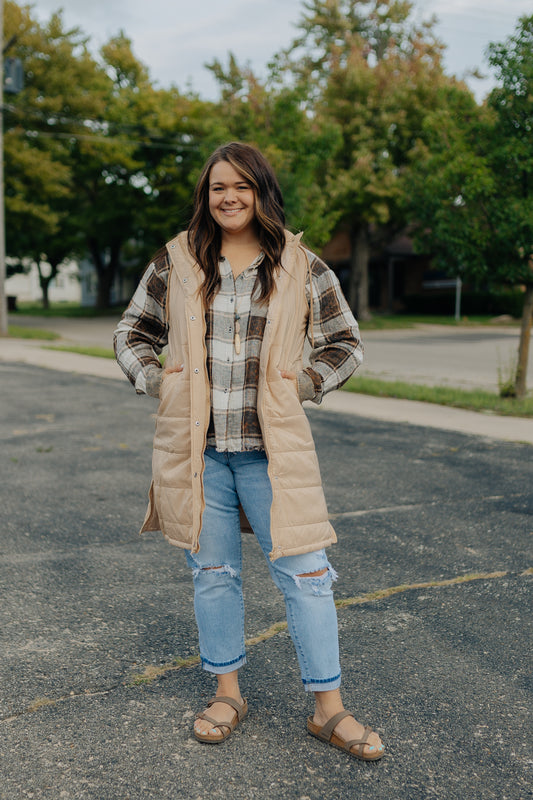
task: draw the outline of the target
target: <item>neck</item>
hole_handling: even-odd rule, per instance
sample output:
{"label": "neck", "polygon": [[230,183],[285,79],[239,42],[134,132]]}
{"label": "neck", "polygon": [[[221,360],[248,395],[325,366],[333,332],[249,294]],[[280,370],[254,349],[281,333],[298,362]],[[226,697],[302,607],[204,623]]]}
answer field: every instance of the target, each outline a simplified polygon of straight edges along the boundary
{"label": "neck", "polygon": [[221,248],[222,252],[233,249],[246,249],[257,248],[259,253],[260,247],[259,239],[255,231],[244,231],[236,234],[232,234],[222,231],[221,244]]}

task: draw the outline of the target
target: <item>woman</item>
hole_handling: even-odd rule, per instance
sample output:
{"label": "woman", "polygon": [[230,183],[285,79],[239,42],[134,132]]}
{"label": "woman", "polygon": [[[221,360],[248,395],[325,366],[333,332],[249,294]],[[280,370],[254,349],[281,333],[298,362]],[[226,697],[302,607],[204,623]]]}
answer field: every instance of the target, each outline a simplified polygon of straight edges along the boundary
{"label": "woman", "polygon": [[[153,475],[149,506],[142,530],[160,530],[171,543],[183,548],[193,575],[195,608],[202,666],[217,676],[217,693],[194,723],[194,736],[203,743],[223,742],[248,711],[239,689],[238,670],[246,662],[241,574],[241,516],[246,516],[266,556],[273,580],[284,595],[290,634],[295,644],[305,690],[315,692],[315,711],[307,725],[309,733],[363,760],[378,760],[384,748],[377,734],[362,726],[341,704],[336,612],[331,587],[335,576],[323,548],[337,540],[328,518],[311,431],[301,404],[304,399],[319,403],[325,393],[340,386],[363,360],[358,328],[331,270],[284,228],[283,199],[273,170],[259,151],[240,142],[218,148],[206,163],[195,189],[193,218],[188,229],[169,243],[148,267],[115,333],[116,358],[137,391],[159,397],[153,457]],[[310,367],[303,369],[302,354],[306,335],[311,343]],[[157,355],[168,344],[166,368],[161,370]]]}

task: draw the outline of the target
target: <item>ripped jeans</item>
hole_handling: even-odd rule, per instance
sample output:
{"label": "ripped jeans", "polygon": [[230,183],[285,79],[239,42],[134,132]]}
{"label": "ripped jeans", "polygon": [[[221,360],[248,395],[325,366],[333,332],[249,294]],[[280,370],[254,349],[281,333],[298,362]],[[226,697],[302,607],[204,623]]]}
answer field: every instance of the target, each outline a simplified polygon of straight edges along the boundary
{"label": "ripped jeans", "polygon": [[[246,663],[244,632],[244,608],[241,577],[242,555],[239,507],[241,503],[265,556],[274,582],[284,596],[289,631],[296,650],[305,691],[322,691],[339,688],[340,681],[337,620],[331,584],[336,575],[328,561],[324,550],[279,558],[272,563],[267,557],[271,549],[270,525],[271,487],[267,472],[267,460],[264,451],[221,453],[209,446],[205,452],[204,490],[206,504],[198,554],[186,553],[187,561],[193,572],[194,586],[194,603],[203,669],[216,674],[232,672]],[[303,577],[308,573],[321,573],[310,577]]]}

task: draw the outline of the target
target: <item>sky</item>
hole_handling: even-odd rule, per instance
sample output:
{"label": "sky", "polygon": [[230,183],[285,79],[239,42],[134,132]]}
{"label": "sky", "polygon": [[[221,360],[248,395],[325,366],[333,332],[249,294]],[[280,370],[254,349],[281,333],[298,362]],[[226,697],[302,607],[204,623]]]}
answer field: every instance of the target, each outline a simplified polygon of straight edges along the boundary
{"label": "sky", "polygon": [[[90,37],[92,47],[96,49],[121,30],[131,39],[136,56],[147,66],[152,79],[161,87],[167,88],[173,85],[184,91],[190,88],[206,99],[217,99],[216,83],[205,64],[216,58],[226,64],[228,52],[232,52],[240,64],[249,63],[259,76],[272,55],[290,44],[296,33],[296,25],[302,14],[301,0],[155,0],[29,0],[37,17],[45,22],[52,12],[63,9],[65,24],[70,27],[77,26]],[[520,16],[532,13],[531,0],[414,0],[414,20],[427,20],[434,14],[437,18],[436,33],[446,46],[445,66],[448,73],[465,79],[480,101],[494,84],[490,77],[480,80],[467,77],[476,68],[488,76],[489,70],[483,53],[490,41],[502,41],[512,34]]]}

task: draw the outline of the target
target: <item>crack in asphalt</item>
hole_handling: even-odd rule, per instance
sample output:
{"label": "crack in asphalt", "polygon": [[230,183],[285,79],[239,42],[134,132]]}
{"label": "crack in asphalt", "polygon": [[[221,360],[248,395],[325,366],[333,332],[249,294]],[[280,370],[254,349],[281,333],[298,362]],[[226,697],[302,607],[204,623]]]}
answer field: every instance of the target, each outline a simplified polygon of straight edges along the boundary
{"label": "crack in asphalt", "polygon": [[[38,697],[30,705],[16,713],[0,718],[0,723],[8,723],[59,703],[86,697],[104,696],[124,687],[131,688],[152,682],[168,673],[200,664],[200,656],[196,655],[186,658],[176,657],[173,661],[160,666],[148,665],[143,672],[134,674],[127,680],[116,684],[104,690],[86,690],[82,692],[73,692],[56,698]],[[533,566],[519,572],[501,571],[466,574],[447,579],[410,583],[373,591],[355,597],[339,599],[335,604],[339,610],[352,606],[379,601],[409,591],[435,589],[464,585],[479,580],[494,580],[505,577],[526,577],[533,576]],[[259,635],[247,639],[245,644],[250,647],[270,639],[287,629],[287,622],[276,622]]]}

